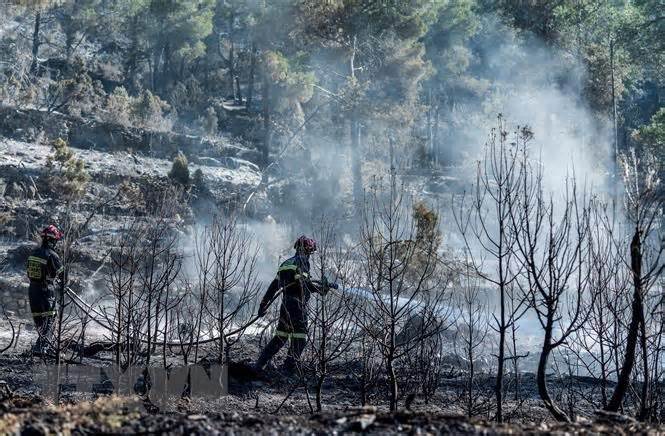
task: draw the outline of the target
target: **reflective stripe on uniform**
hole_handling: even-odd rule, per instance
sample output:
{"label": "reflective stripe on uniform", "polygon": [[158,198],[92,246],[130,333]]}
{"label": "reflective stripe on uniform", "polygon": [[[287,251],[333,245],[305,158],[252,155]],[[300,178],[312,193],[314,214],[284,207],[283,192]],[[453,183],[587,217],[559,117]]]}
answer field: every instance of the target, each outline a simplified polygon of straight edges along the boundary
{"label": "reflective stripe on uniform", "polygon": [[295,271],[298,269],[297,265],[291,265],[284,265],[279,267],[278,272],[287,271],[291,270]]}
{"label": "reflective stripe on uniform", "polygon": [[27,274],[30,279],[35,280],[42,280],[44,266],[48,264],[48,260],[37,256],[29,256],[27,263]]}
{"label": "reflective stripe on uniform", "polygon": [[289,332],[282,331],[280,330],[276,330],[274,335],[287,338],[302,339],[306,339],[307,337],[307,333]]}
{"label": "reflective stripe on uniform", "polygon": [[305,278],[305,279],[309,278],[309,274],[305,272],[303,272],[303,273],[295,275],[295,279]]}
{"label": "reflective stripe on uniform", "polygon": [[38,312],[32,312],[32,316],[35,317],[39,317],[52,316],[56,315],[57,311],[55,310],[50,310],[52,311]]}
{"label": "reflective stripe on uniform", "polygon": [[48,262],[48,260],[40,257],[34,256],[29,256],[28,259],[29,262],[37,262],[46,265]]}

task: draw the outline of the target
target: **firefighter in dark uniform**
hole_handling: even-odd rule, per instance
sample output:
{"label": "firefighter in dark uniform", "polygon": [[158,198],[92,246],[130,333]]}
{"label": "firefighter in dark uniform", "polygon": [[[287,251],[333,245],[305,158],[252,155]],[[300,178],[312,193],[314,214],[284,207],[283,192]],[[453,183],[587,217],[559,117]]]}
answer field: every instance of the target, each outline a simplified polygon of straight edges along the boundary
{"label": "firefighter in dark uniform", "polygon": [[258,316],[264,316],[278,291],[282,289],[282,298],[279,321],[274,337],[269,342],[261,352],[255,366],[259,370],[263,368],[288,341],[290,341],[287,358],[284,363],[284,369],[290,373],[295,369],[306,344],[307,332],[307,306],[312,292],[323,294],[327,291],[327,286],[319,286],[311,281],[309,257],[316,249],[316,242],[312,239],[302,235],[296,241],[294,247],[296,254],[282,263],[278,270],[277,276],[271,283],[259,306]]}
{"label": "firefighter in dark uniform", "polygon": [[35,249],[27,259],[27,274],[30,281],[29,292],[29,301],[34,322],[38,335],[38,339],[32,351],[40,353],[44,351],[49,344],[53,322],[56,314],[55,305],[55,282],[56,278],[60,281],[60,285],[64,284],[64,269],[60,259],[55,250],[56,243],[64,236],[54,225],[50,225],[42,231],[42,242],[40,247]]}

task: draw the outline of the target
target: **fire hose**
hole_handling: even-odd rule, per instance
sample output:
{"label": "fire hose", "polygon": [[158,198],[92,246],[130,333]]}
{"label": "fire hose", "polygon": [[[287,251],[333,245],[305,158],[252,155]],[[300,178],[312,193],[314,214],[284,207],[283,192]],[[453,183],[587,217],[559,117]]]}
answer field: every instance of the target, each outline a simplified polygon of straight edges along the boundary
{"label": "fire hose", "polygon": [[[93,321],[98,325],[110,332],[115,331],[112,327],[102,321],[106,316],[87,303],[69,287],[65,287],[65,291],[73,303],[89,317]],[[166,346],[170,347],[202,345],[219,341],[221,336],[214,337],[196,341],[182,342],[166,342],[150,341],[150,343],[156,346]],[[224,334],[224,337],[231,337],[244,331],[258,321],[263,316],[256,315],[243,325],[229,332]],[[338,290],[338,285],[334,283],[329,283],[325,278],[321,281],[312,281],[327,290],[331,289]],[[284,288],[280,288],[270,302],[270,304],[276,300],[282,292]],[[141,342],[145,343],[149,342],[145,339],[140,339]]]}
{"label": "fire hose", "polygon": [[[74,304],[88,316],[93,321],[98,325],[110,332],[115,331],[112,327],[100,320],[106,318],[106,317],[84,301],[74,292],[69,288],[65,288],[66,292]],[[177,346],[200,345],[216,342],[220,340],[221,336],[215,336],[215,337],[189,342],[169,342],[149,341],[156,346]],[[224,337],[230,337],[240,333],[252,325],[261,318],[257,315],[251,319],[245,324],[240,327],[225,334]],[[145,343],[149,342],[145,339],[140,339],[141,342]]]}

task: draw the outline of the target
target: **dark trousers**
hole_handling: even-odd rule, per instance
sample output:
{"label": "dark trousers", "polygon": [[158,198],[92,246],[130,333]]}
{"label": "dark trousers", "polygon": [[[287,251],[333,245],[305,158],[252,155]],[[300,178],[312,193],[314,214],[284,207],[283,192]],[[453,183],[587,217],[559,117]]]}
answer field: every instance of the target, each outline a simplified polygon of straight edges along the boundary
{"label": "dark trousers", "polygon": [[[256,366],[261,369],[273,358],[286,343],[289,339],[289,337],[280,335],[275,335],[263,349],[257,361]],[[293,371],[300,362],[300,357],[306,345],[306,339],[290,337],[290,345],[288,351],[287,357],[284,363],[284,368],[289,371]]]}
{"label": "dark trousers", "polygon": [[53,292],[47,287],[39,286],[31,283],[29,290],[29,300],[35,328],[38,334],[37,347],[45,347],[51,339],[52,332],[55,316],[55,300],[53,296]]}

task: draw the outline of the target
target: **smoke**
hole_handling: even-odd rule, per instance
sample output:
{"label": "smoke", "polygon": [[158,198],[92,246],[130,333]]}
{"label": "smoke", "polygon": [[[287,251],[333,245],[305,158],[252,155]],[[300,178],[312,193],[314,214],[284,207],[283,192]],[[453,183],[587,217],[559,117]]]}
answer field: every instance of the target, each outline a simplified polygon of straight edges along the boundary
{"label": "smoke", "polygon": [[[608,119],[592,111],[585,102],[585,83],[587,79],[585,68],[572,54],[548,45],[530,35],[518,34],[494,15],[482,16],[479,33],[464,44],[470,58],[468,69],[461,73],[485,88],[479,95],[470,99],[463,89],[451,88],[447,100],[460,103],[442,106],[436,150],[443,171],[413,170],[414,148],[402,147],[396,158],[399,176],[416,200],[423,199],[440,211],[446,250],[453,252],[463,246],[450,211],[450,193],[471,189],[475,178],[475,165],[483,156],[483,147],[492,128],[496,127],[498,113],[506,120],[509,132],[528,125],[534,134],[530,155],[542,165],[545,191],[555,194],[563,192],[568,178],[575,176],[580,184],[601,191],[606,191],[612,181],[609,176],[612,167],[611,134]],[[340,120],[339,115],[325,108],[313,117],[286,149],[279,170],[267,174],[267,196],[278,201],[271,201],[271,209],[261,217],[249,220],[244,224],[259,246],[258,277],[266,286],[273,277],[279,262],[291,255],[292,241],[300,234],[312,234],[317,216],[333,214],[341,236],[350,246],[357,237],[356,220],[359,214],[350,203],[352,188],[352,151],[349,147],[349,128],[342,124],[330,132],[330,118]],[[364,137],[363,178],[367,189],[373,178],[386,178],[391,165],[387,150],[390,136],[394,133],[394,126],[376,121],[374,125],[362,127],[373,134]],[[312,60],[315,71],[335,75],[346,75],[348,58],[327,56]],[[520,322],[522,347],[530,349],[539,343],[540,330],[534,317],[529,315]],[[330,96],[318,94],[311,101],[304,104],[307,114],[318,110]],[[422,130],[426,120],[423,114],[416,119],[415,131]],[[434,190],[428,188],[437,182],[442,188]],[[488,289],[488,298],[493,301],[494,293]],[[445,65],[432,65],[443,70]],[[280,151],[284,144],[275,144]]]}
{"label": "smoke", "polygon": [[[441,144],[444,154],[462,157],[466,166],[482,158],[482,148],[490,129],[496,125],[496,114],[502,114],[510,131],[520,126],[529,126],[534,134],[531,151],[532,157],[539,159],[543,167],[545,190],[553,192],[562,191],[567,177],[574,175],[580,181],[604,191],[607,187],[608,175],[612,159],[609,123],[606,117],[600,117],[589,108],[584,99],[586,75],[585,67],[572,54],[548,45],[531,35],[518,35],[494,16],[484,16],[480,32],[470,43],[475,58],[469,69],[478,79],[489,82],[489,88],[479,101],[466,107],[463,114],[449,114],[464,131],[464,136],[453,132],[452,140]],[[465,185],[470,185],[469,172],[465,172]]]}
{"label": "smoke", "polygon": [[[475,178],[475,165],[483,156],[483,147],[492,128],[497,126],[497,115],[502,114],[509,132],[527,125],[534,134],[529,155],[542,165],[544,188],[548,194],[564,192],[566,180],[574,176],[579,184],[601,192],[609,192],[613,167],[610,124],[607,116],[593,111],[585,101],[586,68],[575,55],[547,44],[528,34],[520,34],[493,15],[483,15],[477,35],[450,49],[464,54],[469,66],[458,73],[465,86],[440,86],[444,94],[440,103],[434,148],[441,170],[430,171],[419,168],[417,153],[427,120],[422,107],[412,106],[417,112],[413,128],[405,130],[382,120],[379,113],[362,119],[362,172],[365,190],[370,187],[374,178],[387,178],[392,156],[407,190],[431,204],[450,204],[446,198],[452,193],[470,190]],[[339,114],[330,111],[336,104],[324,105],[332,97],[320,90],[304,105],[309,112],[318,111],[309,121],[287,153],[288,157],[282,165],[287,176],[297,178],[288,196],[283,195],[270,213],[279,221],[305,226],[322,212],[339,214],[341,227],[351,223],[358,214],[351,203],[353,152],[349,147],[350,135],[348,125]],[[311,60],[311,66],[325,89],[337,78],[348,76],[348,58],[338,52],[338,57],[318,55]],[[390,96],[395,78],[379,76],[371,79],[385,86],[385,94]],[[442,64],[431,65],[438,71],[450,71],[449,58],[434,60]],[[395,137],[395,153],[389,152],[391,139]],[[274,183],[274,190],[283,193],[285,188]],[[338,120],[341,124],[330,127],[330,121]],[[470,97],[470,87],[474,87],[475,96]]]}

